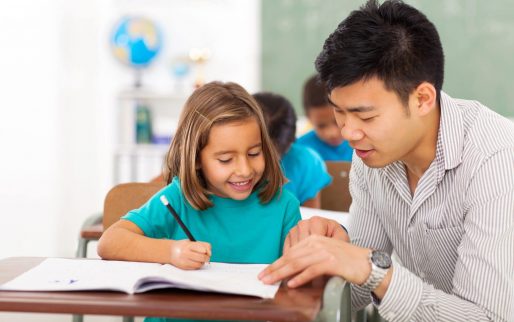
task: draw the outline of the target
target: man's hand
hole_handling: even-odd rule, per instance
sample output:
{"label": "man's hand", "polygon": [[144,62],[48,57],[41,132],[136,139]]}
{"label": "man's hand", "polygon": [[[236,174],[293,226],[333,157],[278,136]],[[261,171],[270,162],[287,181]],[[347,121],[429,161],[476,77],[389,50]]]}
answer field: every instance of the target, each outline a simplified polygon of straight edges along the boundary
{"label": "man's hand", "polygon": [[370,249],[358,247],[340,239],[326,237],[317,235],[313,235],[308,237],[289,249],[289,251],[259,274],[259,279],[267,284],[272,284],[283,279],[294,276],[287,284],[290,287],[296,287],[304,284],[321,275],[327,275],[340,276],[349,282],[359,285],[364,283],[370,274],[371,268],[368,257]]}
{"label": "man's hand", "polygon": [[350,241],[348,235],[338,222],[321,217],[315,216],[305,220],[300,221],[296,226],[291,229],[286,238],[284,243],[283,254],[287,253],[290,248],[311,235],[317,235],[324,236],[348,242]]}

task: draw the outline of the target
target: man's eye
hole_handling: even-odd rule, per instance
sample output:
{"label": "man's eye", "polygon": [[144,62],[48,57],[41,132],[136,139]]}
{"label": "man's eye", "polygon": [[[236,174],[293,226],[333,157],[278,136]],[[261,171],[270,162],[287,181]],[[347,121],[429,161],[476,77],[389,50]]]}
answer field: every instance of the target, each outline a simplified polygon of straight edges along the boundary
{"label": "man's eye", "polygon": [[372,120],[376,117],[375,116],[371,116],[373,117],[361,118],[362,120],[367,122]]}

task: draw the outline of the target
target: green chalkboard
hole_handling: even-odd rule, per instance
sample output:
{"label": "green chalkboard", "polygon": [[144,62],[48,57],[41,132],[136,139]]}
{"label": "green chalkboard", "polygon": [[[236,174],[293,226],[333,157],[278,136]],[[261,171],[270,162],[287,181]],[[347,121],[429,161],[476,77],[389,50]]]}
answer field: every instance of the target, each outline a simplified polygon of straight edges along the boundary
{"label": "green chalkboard", "polygon": [[[480,0],[412,0],[406,2],[423,11],[435,25],[439,31],[445,54],[445,79],[443,90],[454,97],[478,100],[504,116],[514,117],[514,9],[511,0],[484,1]],[[314,73],[314,61],[326,38],[351,11],[358,8],[365,1],[347,0],[262,0],[262,89],[282,93],[293,102],[297,111],[301,114],[301,90],[305,79]]]}

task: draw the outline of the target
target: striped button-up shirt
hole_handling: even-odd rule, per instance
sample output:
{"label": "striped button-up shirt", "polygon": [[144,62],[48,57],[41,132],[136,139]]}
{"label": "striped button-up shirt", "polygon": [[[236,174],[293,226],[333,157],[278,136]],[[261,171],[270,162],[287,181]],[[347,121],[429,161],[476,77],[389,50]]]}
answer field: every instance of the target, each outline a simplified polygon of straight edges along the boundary
{"label": "striped button-up shirt", "polygon": [[[475,101],[457,100],[442,93],[440,122],[435,159],[420,179],[413,196],[410,191],[404,164],[398,161],[379,169],[367,168],[359,158],[354,157],[350,178],[350,188],[353,200],[350,210],[352,220],[349,229],[352,242],[361,246],[396,253],[398,260],[393,262],[393,275],[386,294],[378,306],[380,314],[389,321],[514,321],[514,124]],[[371,302],[370,294],[354,285],[351,302],[356,310]]]}

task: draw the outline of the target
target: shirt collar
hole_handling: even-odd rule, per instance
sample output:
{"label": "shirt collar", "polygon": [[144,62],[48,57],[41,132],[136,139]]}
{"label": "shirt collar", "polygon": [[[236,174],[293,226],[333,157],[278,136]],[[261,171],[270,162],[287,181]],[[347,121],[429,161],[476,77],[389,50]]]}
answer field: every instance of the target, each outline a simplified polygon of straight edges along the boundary
{"label": "shirt collar", "polygon": [[440,109],[441,111],[440,124],[438,138],[438,145],[440,144],[443,153],[444,165],[445,170],[449,170],[458,166],[462,161],[464,146],[465,129],[464,128],[462,111],[455,100],[445,93],[441,91]]}

